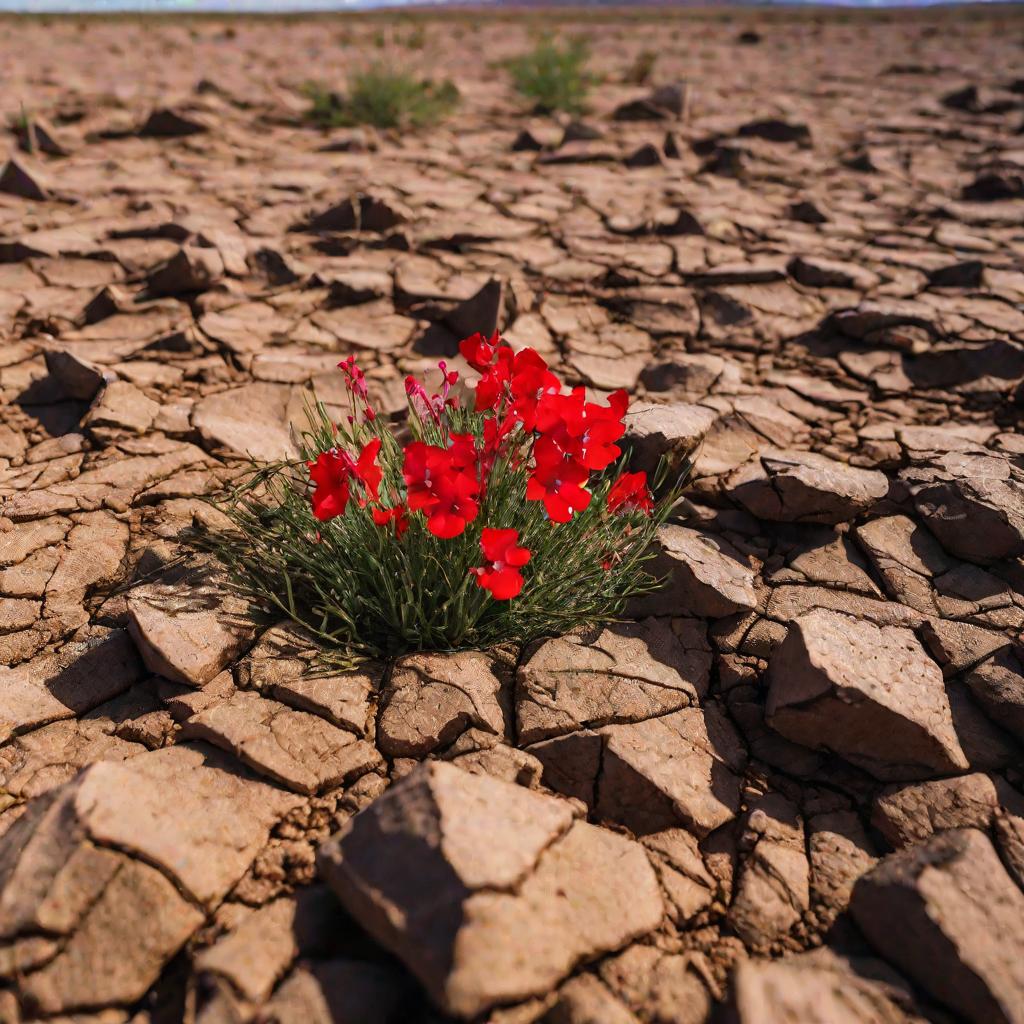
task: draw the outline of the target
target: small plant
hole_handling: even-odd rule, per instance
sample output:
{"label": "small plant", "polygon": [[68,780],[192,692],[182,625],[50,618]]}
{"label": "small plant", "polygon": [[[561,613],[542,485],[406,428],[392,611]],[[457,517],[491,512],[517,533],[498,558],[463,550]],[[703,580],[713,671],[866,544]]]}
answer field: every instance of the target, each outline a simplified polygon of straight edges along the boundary
{"label": "small plant", "polygon": [[410,25],[409,33],[402,41],[402,45],[409,49],[416,50],[420,50],[424,49],[427,43],[427,34],[426,27],[421,23],[415,22]]}
{"label": "small plant", "polygon": [[312,103],[306,117],[320,126],[328,128],[369,124],[379,128],[419,128],[437,122],[453,109],[459,98],[458,90],[450,80],[435,82],[419,79],[408,73],[390,70],[378,65],[353,76],[349,83],[347,94],[343,96],[317,83],[307,83],[303,90]]}
{"label": "small plant", "polygon": [[623,76],[623,81],[628,84],[639,86],[646,84],[650,79],[658,57],[657,52],[650,50],[643,50],[636,57]]}
{"label": "small plant", "polygon": [[[525,641],[614,617],[628,598],[656,585],[644,568],[654,534],[677,502],[679,480],[656,502],[644,473],[624,472],[620,447],[628,399],[624,391],[614,392],[605,404],[587,401],[583,387],[567,392],[534,349],[513,350],[495,335],[488,340],[478,334],[461,342],[460,350],[480,376],[471,409],[455,396],[458,375],[440,362],[441,387],[432,395],[413,377],[405,379],[410,415],[400,438],[371,407],[365,377],[351,357],[341,363],[350,399],[350,415],[336,424],[319,401],[308,409],[309,428],[299,443],[303,460],[260,467],[218,507],[229,517],[233,529],[210,535],[203,543],[221,559],[237,587],[264,607],[283,613],[318,637],[334,660]],[[652,485],[658,491],[668,470],[663,462]]]}
{"label": "small plant", "polygon": [[579,113],[584,109],[585,99],[593,80],[586,68],[589,52],[586,42],[576,38],[561,46],[551,39],[543,39],[529,52],[511,60],[508,65],[515,87],[523,95],[533,101],[538,111],[548,113],[556,111]]}

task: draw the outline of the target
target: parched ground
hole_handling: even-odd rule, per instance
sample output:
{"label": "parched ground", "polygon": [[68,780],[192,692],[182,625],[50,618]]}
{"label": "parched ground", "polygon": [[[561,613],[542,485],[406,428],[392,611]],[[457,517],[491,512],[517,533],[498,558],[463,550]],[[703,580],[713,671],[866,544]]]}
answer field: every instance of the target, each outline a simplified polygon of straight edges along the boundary
{"label": "parched ground", "polygon": [[[600,82],[582,125],[526,114],[497,63],[530,45],[524,18],[368,19],[0,22],[3,101],[14,120],[0,183],[0,629],[0,695],[0,1022],[378,1024],[476,1019],[508,1024],[1024,1022],[1024,670],[1024,440],[1019,433],[1024,353],[1024,20],[1007,9],[920,15],[724,14],[563,16],[589,37]],[[658,561],[670,584],[624,624],[514,652],[421,656],[326,677],[311,671],[311,645],[284,624],[259,634],[213,572],[180,568],[180,530],[211,515],[200,499],[236,473],[239,453],[279,456],[307,384],[337,402],[339,357],[356,353],[383,409],[403,408],[403,376],[452,357],[460,335],[498,323],[513,344],[536,346],[570,381],[634,393],[633,436],[645,456],[702,439],[686,525],[665,528]],[[302,123],[304,79],[340,86],[350,68],[375,57],[457,81],[463,105],[443,126],[417,134],[323,133]],[[627,81],[643,50],[657,54],[649,84]]]}

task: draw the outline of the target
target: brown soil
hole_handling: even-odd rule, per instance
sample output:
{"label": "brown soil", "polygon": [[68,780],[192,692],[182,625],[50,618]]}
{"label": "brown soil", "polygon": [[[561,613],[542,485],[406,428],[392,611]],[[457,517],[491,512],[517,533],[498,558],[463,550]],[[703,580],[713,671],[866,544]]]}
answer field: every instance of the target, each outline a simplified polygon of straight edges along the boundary
{"label": "brown soil", "polygon": [[[0,906],[0,1021],[340,1023],[461,1020],[556,1023],[1024,1021],[1024,669],[1024,442],[1017,430],[1024,387],[1024,20],[1011,8],[906,13],[704,11],[418,15],[289,19],[6,19],[0,22],[8,162],[0,174]],[[214,573],[182,575],[180,531],[211,514],[202,501],[237,470],[240,454],[283,455],[307,385],[336,402],[339,357],[356,353],[384,410],[404,407],[403,377],[455,356],[461,335],[498,324],[513,344],[535,346],[566,379],[647,402],[630,429],[643,459],[702,439],[687,524],[665,528],[658,560],[670,586],[635,609],[637,621],[512,652],[422,656],[327,677],[310,672],[311,644],[285,625],[257,632]],[[306,80],[342,90],[348,72],[376,60],[457,82],[463,101],[443,125],[418,132],[314,128],[304,117]],[[551,28],[587,34],[599,81],[581,123],[527,112],[500,64]],[[657,54],[649,82],[630,83],[645,50]]]}

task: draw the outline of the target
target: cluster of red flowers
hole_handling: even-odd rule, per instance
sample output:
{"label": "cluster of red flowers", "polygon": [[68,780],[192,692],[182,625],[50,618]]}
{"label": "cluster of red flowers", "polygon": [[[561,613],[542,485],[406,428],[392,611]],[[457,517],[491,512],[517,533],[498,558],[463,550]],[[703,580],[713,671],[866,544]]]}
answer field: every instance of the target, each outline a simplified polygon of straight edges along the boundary
{"label": "cluster of red flowers", "polygon": [[[625,390],[612,393],[606,405],[587,401],[582,386],[564,395],[562,385],[538,353],[529,347],[516,353],[495,334],[489,339],[477,334],[461,342],[460,350],[467,363],[481,375],[475,391],[475,412],[483,414],[481,436],[446,431],[444,414],[458,404],[449,391],[459,377],[442,362],[442,393],[430,395],[416,379],[407,377],[406,390],[414,413],[421,425],[431,424],[446,444],[414,440],[401,450],[405,500],[386,505],[379,496],[383,470],[376,464],[382,441],[378,437],[364,445],[356,458],[337,448],[321,453],[308,467],[315,487],[312,497],[313,515],[322,522],[344,514],[355,487],[359,506],[371,504],[373,521],[383,529],[393,525],[399,539],[409,526],[409,513],[421,512],[432,535],[446,539],[458,537],[479,514],[496,462],[528,467],[525,500],[542,502],[548,519],[563,524],[591,504],[590,474],[605,470],[619,457],[628,400]],[[483,527],[480,544],[486,564],[473,569],[478,583],[500,601],[519,595],[524,582],[520,571],[532,553],[518,544],[518,530]],[[607,493],[607,507],[610,514],[635,509],[650,515],[654,506],[645,473],[622,473]],[[350,358],[339,365],[368,423],[376,420],[363,374]]]}

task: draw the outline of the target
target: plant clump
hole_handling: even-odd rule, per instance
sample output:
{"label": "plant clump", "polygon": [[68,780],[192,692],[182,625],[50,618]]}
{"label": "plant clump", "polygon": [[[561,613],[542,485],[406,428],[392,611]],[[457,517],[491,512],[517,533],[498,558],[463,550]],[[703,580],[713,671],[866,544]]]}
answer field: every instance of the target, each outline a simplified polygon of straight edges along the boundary
{"label": "plant clump", "polygon": [[478,334],[461,342],[461,353],[480,376],[472,395],[442,360],[440,390],[431,394],[416,378],[407,377],[408,417],[397,429],[371,406],[365,376],[351,357],[341,363],[350,401],[349,415],[337,423],[319,401],[308,407],[309,427],[299,441],[302,460],[260,466],[219,505],[233,526],[205,539],[239,588],[259,604],[304,625],[338,659],[522,642],[615,617],[628,599],[656,585],[645,568],[654,535],[677,502],[681,480],[669,483],[664,463],[650,482],[643,472],[627,472],[621,447],[628,399],[624,390],[611,394],[606,403],[589,401],[582,386],[567,391],[533,348],[515,352],[496,335],[488,339]]}
{"label": "plant clump", "polygon": [[409,73],[377,65],[352,75],[345,94],[340,94],[317,83],[307,83],[303,90],[311,104],[306,113],[307,118],[322,128],[350,127],[360,125],[370,125],[383,129],[402,129],[419,128],[435,124],[453,110],[459,99],[458,88],[449,80],[434,81],[419,78]]}
{"label": "plant clump", "polygon": [[593,82],[593,77],[587,69],[589,50],[584,40],[573,39],[560,46],[554,39],[541,39],[533,50],[509,61],[507,65],[516,89],[524,96],[533,101],[537,112],[548,113],[559,111],[578,114],[584,110],[586,97]]}

